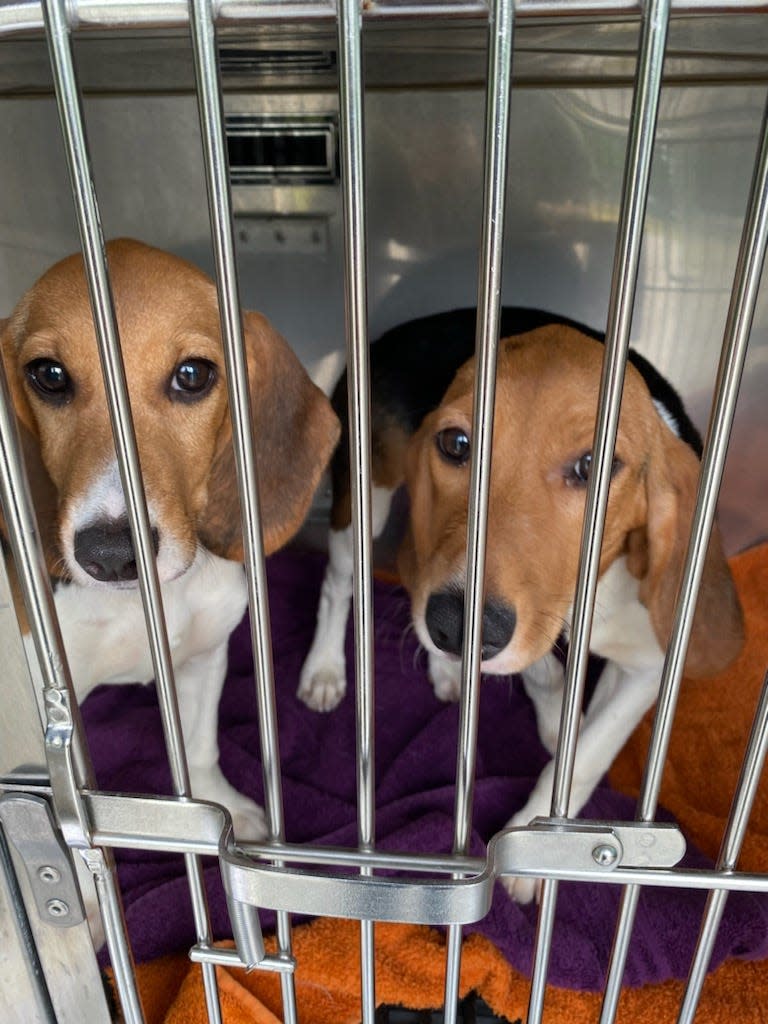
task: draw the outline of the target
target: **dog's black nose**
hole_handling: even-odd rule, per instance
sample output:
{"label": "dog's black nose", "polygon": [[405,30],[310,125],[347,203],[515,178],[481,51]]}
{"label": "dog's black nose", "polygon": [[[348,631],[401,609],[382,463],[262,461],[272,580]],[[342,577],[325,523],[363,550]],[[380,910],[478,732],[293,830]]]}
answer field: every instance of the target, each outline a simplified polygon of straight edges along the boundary
{"label": "dog's black nose", "polygon": [[[428,599],[425,616],[425,620],[430,637],[439,649],[450,654],[461,655],[463,644],[464,593],[452,590],[433,593]],[[487,661],[502,651],[510,641],[515,630],[516,618],[514,610],[504,603],[496,600],[488,600],[483,611],[482,640],[482,660]]]}
{"label": "dog's black nose", "polygon": [[501,652],[509,643],[513,635],[516,624],[516,615],[514,609],[499,601],[490,601],[485,604],[483,615],[482,636],[482,660],[489,660]]}
{"label": "dog's black nose", "polygon": [[463,624],[464,604],[463,595],[452,591],[441,591],[430,595],[426,606],[425,620],[430,637],[439,649],[448,653],[457,655],[461,653],[463,641]]}
{"label": "dog's black nose", "polygon": [[[102,582],[120,582],[136,580],[138,575],[133,544],[127,520],[122,519],[100,523],[76,532],[74,540],[74,551],[77,561],[87,573],[95,579]],[[157,553],[159,546],[159,537],[157,529],[152,528],[153,550]]]}

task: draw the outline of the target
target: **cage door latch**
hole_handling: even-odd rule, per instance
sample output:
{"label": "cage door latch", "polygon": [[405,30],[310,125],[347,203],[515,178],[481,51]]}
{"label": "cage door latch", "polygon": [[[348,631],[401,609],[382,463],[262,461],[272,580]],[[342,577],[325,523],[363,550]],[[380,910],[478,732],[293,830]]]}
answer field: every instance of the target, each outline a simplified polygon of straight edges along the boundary
{"label": "cage door latch", "polygon": [[526,876],[587,880],[621,868],[639,870],[673,868],[686,852],[685,840],[677,825],[657,822],[614,822],[536,818],[526,828],[505,830],[495,836],[490,845],[489,858],[497,875],[508,874]]}

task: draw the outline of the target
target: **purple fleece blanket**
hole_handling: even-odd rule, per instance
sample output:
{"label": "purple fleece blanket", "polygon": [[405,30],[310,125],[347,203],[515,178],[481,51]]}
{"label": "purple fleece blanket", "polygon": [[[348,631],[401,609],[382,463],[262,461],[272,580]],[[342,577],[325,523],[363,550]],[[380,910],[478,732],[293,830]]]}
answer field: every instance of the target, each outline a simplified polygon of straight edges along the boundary
{"label": "purple fleece blanket", "polygon": [[[427,679],[425,658],[408,627],[408,600],[402,589],[376,583],[376,741],[377,841],[380,848],[419,852],[445,852],[451,849],[458,707],[438,702]],[[283,551],[268,562],[286,830],[288,841],[356,846],[354,697],[350,687],[340,707],[328,715],[310,711],[295,697],[300,668],[310,642],[324,561],[316,556]],[[488,677],[482,684],[472,846],[475,854],[522,804],[547,758],[537,738],[532,708],[517,680]],[[101,687],[85,702],[84,715],[100,787],[108,791],[171,793],[154,686]],[[118,854],[119,873],[135,956],[140,961],[191,946],[195,937],[182,861],[179,856],[126,852]],[[550,979],[557,986],[594,990],[604,983],[620,892],[619,886],[564,883],[560,888]],[[680,890],[645,889],[642,894],[625,981],[634,986],[686,976],[699,926],[705,894]],[[262,781],[248,624],[243,621],[231,638],[229,673],[220,708],[221,764],[231,783],[261,802]],[[760,958],[768,956],[768,903],[746,893],[729,897],[711,966],[730,956]],[[517,969],[529,973],[537,913],[536,905],[518,906],[498,884],[491,912],[473,928],[491,939]],[[634,802],[602,784],[584,810],[584,818],[632,819]],[[215,938],[231,936],[217,864],[207,860],[205,872]],[[689,849],[687,864],[707,867],[707,859]],[[352,665],[351,629],[346,657]]]}

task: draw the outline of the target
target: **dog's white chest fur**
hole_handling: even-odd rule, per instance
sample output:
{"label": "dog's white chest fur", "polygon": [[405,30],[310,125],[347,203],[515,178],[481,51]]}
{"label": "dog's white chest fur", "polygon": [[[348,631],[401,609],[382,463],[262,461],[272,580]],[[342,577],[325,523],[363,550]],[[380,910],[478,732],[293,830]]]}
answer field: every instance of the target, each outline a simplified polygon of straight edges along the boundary
{"label": "dog's white chest fur", "polygon": [[629,670],[641,670],[659,667],[663,660],[663,652],[653,629],[648,610],[639,600],[639,581],[627,570],[626,559],[622,557],[615,560],[600,579],[597,589],[590,646],[590,650],[603,657],[611,660]]}
{"label": "dog's white chest fur", "polygon": [[[226,673],[229,635],[241,620],[247,605],[247,587],[242,564],[217,557],[199,547],[193,564],[182,576],[161,586],[192,795],[228,807],[237,833],[259,841],[268,834],[263,811],[252,799],[238,792],[223,775],[218,762],[218,705]],[[54,597],[76,696],[82,702],[93,688],[102,683],[146,683],[155,678],[139,589],[120,590],[82,586],[75,583],[59,586]],[[34,654],[31,636],[27,634],[28,660],[35,682],[41,717],[45,720],[39,664]]]}
{"label": "dog's white chest fur", "polygon": [[[73,583],[58,586],[55,595],[55,602],[76,693],[81,700],[98,683],[149,682],[154,676],[139,589],[113,589],[84,587]],[[247,591],[242,565],[222,559],[200,548],[192,565],[180,578],[163,584],[161,589],[172,660],[176,668],[190,660],[222,645],[242,617],[247,603]]]}

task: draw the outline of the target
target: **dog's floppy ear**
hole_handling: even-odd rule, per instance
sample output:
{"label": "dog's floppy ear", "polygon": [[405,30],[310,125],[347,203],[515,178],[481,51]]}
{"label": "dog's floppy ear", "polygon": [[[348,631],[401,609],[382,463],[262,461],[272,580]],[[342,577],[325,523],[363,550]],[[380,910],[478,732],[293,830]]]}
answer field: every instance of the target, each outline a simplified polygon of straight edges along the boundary
{"label": "dog's floppy ear", "polygon": [[[0,320],[0,358],[3,362],[17,421],[22,451],[49,571],[55,576],[60,559],[57,546],[57,496],[55,487],[45,467],[41,456],[36,422],[23,389],[16,357],[16,346],[14,342],[13,323],[12,319]],[[2,510],[0,508],[0,535],[7,538],[7,529]]]}
{"label": "dog's floppy ear", "polygon": [[[260,314],[244,311],[243,315],[265,552],[270,554],[284,544],[297,532],[307,513],[315,490],[339,437],[339,423],[325,395],[312,382],[297,358],[280,334]],[[223,557],[241,561],[243,552],[231,427],[228,414],[218,439],[217,452],[209,479],[207,503],[198,526],[200,538],[207,548]]]}
{"label": "dog's floppy ear", "polygon": [[[649,611],[653,628],[662,647],[666,647],[671,630],[676,595],[682,572],[694,508],[700,463],[692,449],[659,420],[657,442],[649,460],[646,479],[647,499],[647,525],[630,537],[628,567],[640,580],[639,597]],[[722,670],[739,655],[743,641],[743,624],[741,608],[730,571],[722,547],[719,532],[715,525],[708,546],[685,667],[686,674],[695,677],[712,675]]]}

